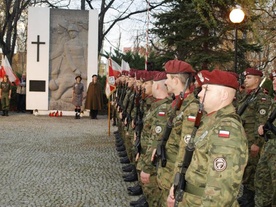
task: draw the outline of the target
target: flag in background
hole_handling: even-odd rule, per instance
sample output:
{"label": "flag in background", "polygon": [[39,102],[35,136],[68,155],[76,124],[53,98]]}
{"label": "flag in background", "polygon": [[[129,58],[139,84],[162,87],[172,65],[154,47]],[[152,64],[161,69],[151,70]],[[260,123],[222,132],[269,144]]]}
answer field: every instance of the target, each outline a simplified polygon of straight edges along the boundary
{"label": "flag in background", "polygon": [[109,98],[111,94],[115,91],[116,88],[115,83],[115,78],[119,76],[121,69],[119,65],[114,61],[110,58],[108,60],[108,72],[106,82],[105,92],[108,99]]}
{"label": "flag in background", "polygon": [[130,71],[130,68],[129,63],[123,60],[121,62],[121,70]]}
{"label": "flag in background", "polygon": [[2,56],[2,62],[0,74],[0,75],[2,79],[2,73],[4,77],[4,75],[8,75],[9,79],[9,81],[15,83],[17,85],[21,84],[20,83],[20,81],[18,77],[14,74],[10,64],[6,56]]}

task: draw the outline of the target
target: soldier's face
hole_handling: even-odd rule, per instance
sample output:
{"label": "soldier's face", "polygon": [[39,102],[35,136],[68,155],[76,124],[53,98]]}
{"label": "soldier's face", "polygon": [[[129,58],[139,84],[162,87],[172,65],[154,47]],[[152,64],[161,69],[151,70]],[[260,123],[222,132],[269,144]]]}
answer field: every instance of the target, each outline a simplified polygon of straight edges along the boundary
{"label": "soldier's face", "polygon": [[[198,95],[201,103],[203,102],[204,108],[204,112],[205,110],[208,114],[218,110],[221,102],[222,87],[217,85],[208,85],[208,88],[207,85],[203,85],[202,88],[201,92]],[[203,98],[204,99],[204,103],[203,100]],[[204,97],[205,94],[205,99]]]}
{"label": "soldier's face", "polygon": [[147,95],[151,95],[152,93],[152,81],[145,81],[147,82],[143,83],[143,86],[145,90],[145,94]]}
{"label": "soldier's face", "polygon": [[259,76],[247,75],[246,76],[244,82],[244,84],[245,88],[251,90],[249,89],[253,89],[257,88],[257,87],[259,84],[260,79]]}
{"label": "soldier's face", "polygon": [[166,74],[167,78],[165,82],[166,87],[167,85],[168,93],[174,93],[175,80],[174,79],[171,75],[172,74],[167,74],[167,76]]}

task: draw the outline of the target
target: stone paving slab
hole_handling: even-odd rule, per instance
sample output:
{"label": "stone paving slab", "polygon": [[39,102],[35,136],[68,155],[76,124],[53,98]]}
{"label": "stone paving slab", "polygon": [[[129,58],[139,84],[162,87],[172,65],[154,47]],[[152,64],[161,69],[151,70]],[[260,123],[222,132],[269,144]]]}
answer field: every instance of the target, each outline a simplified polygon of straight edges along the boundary
{"label": "stone paving slab", "polygon": [[138,196],[132,197],[127,194],[127,187],[134,185],[136,183],[125,183],[122,178],[122,166],[119,162],[119,158],[115,149],[113,133],[116,129],[111,126],[111,137],[108,136],[108,131],[107,116],[99,116],[99,120],[92,120],[87,117],[77,120],[72,117],[60,117],[36,116],[27,113],[25,114],[10,113],[10,117],[4,117],[0,116],[0,123],[1,127],[0,140],[0,207],[108,207],[120,207],[129,206],[129,201],[138,199]]}

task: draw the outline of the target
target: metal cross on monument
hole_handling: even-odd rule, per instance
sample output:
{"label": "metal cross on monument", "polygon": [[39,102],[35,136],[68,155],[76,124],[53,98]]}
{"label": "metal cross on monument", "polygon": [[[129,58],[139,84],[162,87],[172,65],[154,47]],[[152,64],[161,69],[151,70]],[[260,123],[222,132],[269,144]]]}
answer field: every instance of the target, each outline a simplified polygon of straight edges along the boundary
{"label": "metal cross on monument", "polygon": [[47,42],[40,42],[40,35],[37,35],[37,41],[35,42],[30,42],[33,44],[37,44],[37,62],[39,62],[39,52],[40,44],[44,44]]}

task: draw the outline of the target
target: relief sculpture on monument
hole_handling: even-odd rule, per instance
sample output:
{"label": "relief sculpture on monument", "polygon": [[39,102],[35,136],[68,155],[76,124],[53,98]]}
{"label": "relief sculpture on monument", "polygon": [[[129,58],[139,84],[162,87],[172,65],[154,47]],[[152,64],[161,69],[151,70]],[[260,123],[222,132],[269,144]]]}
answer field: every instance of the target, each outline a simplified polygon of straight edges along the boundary
{"label": "relief sculpture on monument", "polygon": [[87,13],[80,13],[76,11],[75,15],[68,15],[60,13],[54,14],[56,13],[51,14],[51,22],[50,55],[50,59],[49,88],[50,92],[49,99],[49,110],[57,110],[70,111],[74,109],[74,105],[72,103],[72,89],[76,76],[80,75],[86,91],[87,81],[87,53],[88,31],[88,26]]}

